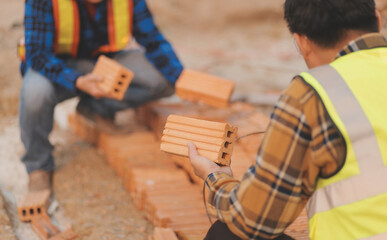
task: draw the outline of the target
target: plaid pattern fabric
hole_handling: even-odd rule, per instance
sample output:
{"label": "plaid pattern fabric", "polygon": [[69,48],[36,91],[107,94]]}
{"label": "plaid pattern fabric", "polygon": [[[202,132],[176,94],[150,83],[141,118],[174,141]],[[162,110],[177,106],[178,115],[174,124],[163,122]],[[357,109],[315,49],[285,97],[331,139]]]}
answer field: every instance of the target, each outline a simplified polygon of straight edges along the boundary
{"label": "plaid pattern fabric", "polygon": [[[70,90],[75,90],[75,81],[80,75],[79,73],[65,65],[63,59],[68,56],[55,56],[54,51],[54,43],[55,27],[52,4],[52,0],[26,0],[25,7],[25,32],[26,62],[21,65],[22,75],[28,68],[32,68],[48,78],[48,79],[65,87]],[[170,44],[159,31],[154,22],[145,0],[133,0],[134,7],[133,26],[133,35],[137,42],[141,44],[146,50],[146,55],[149,60],[163,75],[167,80],[174,84],[182,71],[183,67]],[[80,42],[78,48],[78,54],[77,58],[92,58],[92,53],[101,46],[108,44],[107,27],[107,21],[106,0],[99,4],[93,20],[90,19],[85,5],[82,0],[77,0],[79,8],[80,22]]]}
{"label": "plaid pattern fabric", "polygon": [[[316,93],[301,77],[297,76],[281,96],[272,114],[270,123],[257,156],[256,163],[249,168],[240,182],[224,173],[211,173],[206,180],[206,185],[209,192],[208,201],[210,213],[226,223],[232,232],[244,239],[265,239],[280,235],[297,217],[314,191],[316,182],[319,177],[328,177],[336,173],[344,163],[345,157],[345,141],[333,123]],[[370,34],[350,43],[343,51],[350,52],[378,47],[387,47],[384,37],[379,34]],[[342,51],[338,57],[345,55]]]}

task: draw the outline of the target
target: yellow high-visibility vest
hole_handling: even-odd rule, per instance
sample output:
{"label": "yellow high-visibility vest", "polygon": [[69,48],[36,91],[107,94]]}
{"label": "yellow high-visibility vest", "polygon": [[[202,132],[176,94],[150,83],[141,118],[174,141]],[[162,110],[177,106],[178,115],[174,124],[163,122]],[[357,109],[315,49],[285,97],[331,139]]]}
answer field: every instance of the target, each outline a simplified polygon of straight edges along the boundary
{"label": "yellow high-visibility vest", "polygon": [[345,162],[341,169],[331,177],[318,179],[316,191],[308,202],[307,207],[309,219],[310,236],[311,240],[341,240],[364,239],[387,239],[387,102],[387,46],[373,49],[357,51],[341,57],[330,64],[313,69],[300,75],[308,84],[316,90],[332,120],[343,136],[346,144],[346,157]]}
{"label": "yellow high-visibility vest", "polygon": [[[78,4],[76,0],[52,0],[56,32],[55,35],[55,39],[54,50],[56,54],[68,54],[74,57],[78,56],[77,55],[80,33],[80,24]],[[121,50],[127,46],[132,37],[133,1],[131,0],[107,0],[107,16],[108,38],[109,44],[99,48],[97,52],[113,52]]]}

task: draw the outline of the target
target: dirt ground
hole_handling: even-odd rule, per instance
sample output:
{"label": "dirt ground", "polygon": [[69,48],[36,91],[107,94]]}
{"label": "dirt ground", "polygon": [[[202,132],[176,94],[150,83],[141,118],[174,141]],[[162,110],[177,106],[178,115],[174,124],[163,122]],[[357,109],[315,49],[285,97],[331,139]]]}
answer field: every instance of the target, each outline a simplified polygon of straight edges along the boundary
{"label": "dirt ground", "polygon": [[[248,98],[261,93],[282,91],[290,81],[293,75],[306,69],[305,65],[296,50],[291,37],[282,18],[281,7],[283,0],[262,1],[250,0],[239,1],[227,0],[192,0],[188,1],[174,0],[147,0],[160,28],[172,43],[177,53],[186,67],[203,71],[230,79],[236,82],[235,98],[243,97]],[[55,153],[58,169],[54,181],[58,206],[54,212],[53,219],[59,227],[64,228],[70,224],[74,225],[74,230],[84,239],[148,239],[148,235],[152,233],[152,227],[144,218],[143,214],[135,209],[120,180],[106,164],[102,155],[91,146],[75,138],[67,128],[66,113],[73,110],[76,103],[74,100],[61,105],[55,113],[58,126],[51,136],[56,149]],[[23,18],[24,0],[0,0],[0,87],[0,185],[5,201],[0,200],[0,239],[17,239],[33,240],[38,239],[32,231],[29,224],[19,223],[15,214],[15,203],[26,193],[27,177],[24,167],[19,160],[23,150],[19,137],[19,131],[17,119],[18,99],[21,83],[21,77],[19,71],[19,61],[16,56],[16,42],[23,34]],[[385,6],[385,19],[387,19],[387,0],[378,0],[378,6]],[[10,219],[9,223],[2,205],[6,204]],[[15,230],[10,233],[10,222]],[[384,34],[387,25],[384,20]]]}

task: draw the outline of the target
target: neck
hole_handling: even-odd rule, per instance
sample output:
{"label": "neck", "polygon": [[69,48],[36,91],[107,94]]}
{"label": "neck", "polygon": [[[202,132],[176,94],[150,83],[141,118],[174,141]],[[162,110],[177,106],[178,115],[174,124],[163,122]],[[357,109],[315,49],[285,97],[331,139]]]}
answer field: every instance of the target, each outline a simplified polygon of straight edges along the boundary
{"label": "neck", "polygon": [[365,34],[366,34],[366,32],[354,31],[348,31],[344,39],[338,43],[333,47],[328,48],[326,47],[322,47],[312,42],[311,45],[312,49],[313,49],[312,53],[307,62],[308,68],[313,68],[319,66],[328,64],[335,60],[336,57],[339,52],[347,45],[352,41],[360,37]]}

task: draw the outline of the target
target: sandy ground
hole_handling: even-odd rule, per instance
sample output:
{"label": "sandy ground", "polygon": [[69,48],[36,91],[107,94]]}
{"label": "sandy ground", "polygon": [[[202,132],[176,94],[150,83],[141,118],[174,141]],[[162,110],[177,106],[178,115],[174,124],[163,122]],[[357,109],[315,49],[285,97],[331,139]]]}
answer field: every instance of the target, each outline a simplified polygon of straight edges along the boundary
{"label": "sandy ground", "polygon": [[[197,0],[193,1],[169,0],[147,0],[161,29],[173,44],[179,56],[186,67],[203,71],[231,79],[236,82],[235,96],[250,96],[270,91],[282,91],[294,75],[306,68],[297,51],[282,19],[281,8],[282,0],[265,1],[247,0],[242,1],[222,0]],[[123,190],[121,182],[106,165],[101,155],[92,147],[76,139],[66,128],[66,110],[74,108],[74,101],[61,106],[57,112],[57,119],[62,129],[57,128],[50,137],[56,147],[55,153],[58,169],[55,179],[56,195],[60,207],[55,211],[53,219],[62,228],[72,223],[75,230],[80,233],[83,239],[147,239],[147,235],[152,232],[151,226],[144,220],[143,215],[134,208],[127,193]],[[23,150],[19,137],[17,118],[18,97],[21,84],[21,78],[18,70],[19,62],[16,56],[16,42],[23,34],[23,0],[0,0],[0,180],[0,184],[16,235],[20,239],[33,240],[38,239],[33,233],[29,224],[20,223],[15,216],[15,203],[22,197],[26,190],[27,178],[24,167],[19,160]],[[2,200],[0,206],[0,226],[5,218]],[[10,228],[0,228],[0,239],[9,239],[2,237]],[[387,6],[387,0],[378,0],[379,6]]]}

